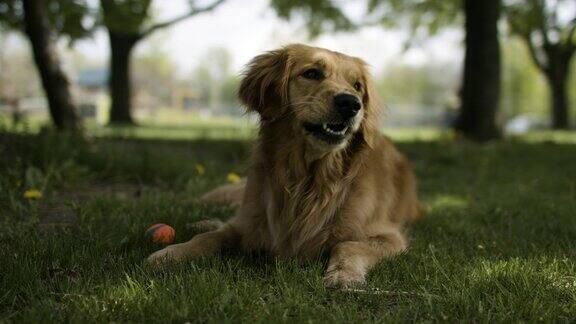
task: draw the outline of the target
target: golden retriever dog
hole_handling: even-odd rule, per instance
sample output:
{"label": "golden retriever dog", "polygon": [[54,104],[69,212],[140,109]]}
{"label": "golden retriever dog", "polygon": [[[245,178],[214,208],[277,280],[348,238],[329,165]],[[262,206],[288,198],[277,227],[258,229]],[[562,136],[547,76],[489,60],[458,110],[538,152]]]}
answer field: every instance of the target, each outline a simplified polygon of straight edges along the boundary
{"label": "golden retriever dog", "polygon": [[204,196],[205,201],[223,201],[239,205],[235,216],[226,222],[204,221],[197,225],[208,232],[197,235],[187,242],[169,246],[151,255],[147,260],[153,264],[174,261],[190,260],[215,254],[224,249],[263,250],[279,257],[295,257],[303,260],[328,257],[328,264],[324,279],[327,286],[350,287],[364,282],[368,270],[382,260],[405,251],[408,245],[405,230],[406,225],[420,217],[415,178],[407,161],[391,142],[378,131],[378,116],[381,110],[366,65],[361,59],[324,49],[298,44],[294,44],[256,57],[249,63],[239,89],[239,97],[249,111],[258,113],[260,117],[259,133],[245,183],[218,188]]}

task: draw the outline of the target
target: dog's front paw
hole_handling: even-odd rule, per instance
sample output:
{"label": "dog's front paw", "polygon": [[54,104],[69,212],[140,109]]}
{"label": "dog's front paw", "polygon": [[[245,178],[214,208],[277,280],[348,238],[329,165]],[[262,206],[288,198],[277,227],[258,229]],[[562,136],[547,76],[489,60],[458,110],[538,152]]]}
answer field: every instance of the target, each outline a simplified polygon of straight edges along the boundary
{"label": "dog's front paw", "polygon": [[155,252],[148,257],[146,261],[149,265],[155,266],[183,261],[186,258],[183,252],[183,248],[178,244],[174,244],[176,245],[171,245],[161,250]]}
{"label": "dog's front paw", "polygon": [[199,233],[203,233],[212,231],[216,231],[224,226],[223,222],[217,219],[206,219],[204,220],[203,220],[192,223],[187,224],[186,227],[195,231]]}
{"label": "dog's front paw", "polygon": [[325,286],[335,288],[350,288],[365,285],[365,274],[362,272],[349,267],[343,267],[338,265],[336,266],[330,266],[327,270],[323,280],[325,285]]}

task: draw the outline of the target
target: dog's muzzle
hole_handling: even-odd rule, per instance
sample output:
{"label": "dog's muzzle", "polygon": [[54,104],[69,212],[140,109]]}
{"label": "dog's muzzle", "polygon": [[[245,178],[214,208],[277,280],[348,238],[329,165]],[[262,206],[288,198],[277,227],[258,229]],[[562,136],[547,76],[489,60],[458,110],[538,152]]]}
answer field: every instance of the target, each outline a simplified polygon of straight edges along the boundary
{"label": "dog's muzzle", "polygon": [[333,107],[339,115],[345,122],[356,116],[362,107],[361,103],[357,96],[349,94],[343,93],[345,94],[339,94],[334,97],[333,102]]}

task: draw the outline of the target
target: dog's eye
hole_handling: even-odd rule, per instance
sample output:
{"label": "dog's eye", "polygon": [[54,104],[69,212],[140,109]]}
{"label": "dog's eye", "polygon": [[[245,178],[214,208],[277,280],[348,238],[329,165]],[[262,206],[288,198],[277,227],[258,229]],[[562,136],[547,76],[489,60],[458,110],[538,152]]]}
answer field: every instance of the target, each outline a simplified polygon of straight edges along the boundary
{"label": "dog's eye", "polygon": [[355,90],[357,91],[361,91],[362,89],[362,84],[360,82],[356,82],[354,85]]}
{"label": "dog's eye", "polygon": [[323,73],[320,69],[312,68],[307,70],[306,69],[302,75],[304,78],[312,80],[320,80],[324,77]]}

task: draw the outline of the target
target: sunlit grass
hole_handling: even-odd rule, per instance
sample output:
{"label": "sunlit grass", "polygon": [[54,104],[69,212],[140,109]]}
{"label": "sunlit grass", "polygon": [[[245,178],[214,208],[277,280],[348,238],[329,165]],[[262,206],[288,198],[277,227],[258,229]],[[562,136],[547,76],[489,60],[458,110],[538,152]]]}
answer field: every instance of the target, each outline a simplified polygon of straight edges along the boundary
{"label": "sunlit grass", "polygon": [[469,203],[465,198],[454,195],[439,195],[432,198],[426,202],[426,206],[433,211],[438,210],[443,211],[441,210],[454,209],[462,209],[468,207]]}
{"label": "sunlit grass", "polygon": [[[252,138],[256,131],[255,123],[246,118],[220,117],[212,117],[200,118],[199,115],[168,112],[157,115],[139,118],[137,126],[120,126],[108,127],[91,122],[86,122],[85,127],[89,136],[98,137],[112,137],[150,139],[190,140],[197,139],[245,139]],[[0,116],[0,130],[5,129],[13,132],[27,134],[37,134],[43,127],[50,126],[49,120],[45,117],[39,116],[30,116],[18,125],[13,125],[10,119],[5,116]]]}
{"label": "sunlit grass", "polygon": [[[251,139],[255,137],[257,132],[257,123],[246,116],[242,117],[208,117],[202,118],[195,114],[171,110],[161,110],[158,114],[140,116],[137,126],[124,126],[108,127],[90,122],[85,123],[88,135],[94,137],[107,137],[145,139],[185,140],[210,139]],[[402,127],[386,126],[382,128],[382,132],[396,141],[424,141],[453,140],[455,136],[453,131],[445,128],[433,127]],[[572,144],[576,143],[576,132],[566,131],[539,130],[530,132],[521,136],[508,136],[508,140],[518,140],[523,142],[534,143],[550,142]],[[46,117],[36,116],[30,116],[21,124],[15,127],[7,116],[0,116],[0,130],[4,129],[13,132],[25,134],[36,134],[44,127],[50,123]]]}
{"label": "sunlit grass", "polygon": [[400,128],[390,127],[383,127],[383,133],[397,141],[422,141],[426,142],[431,141],[435,141],[445,139],[449,139],[453,138],[452,131],[436,127],[404,127]]}
{"label": "sunlit grass", "polygon": [[557,143],[572,144],[576,144],[576,131],[547,131],[541,130],[543,131],[536,131],[530,132],[518,138],[520,141],[532,143],[551,142]]}

